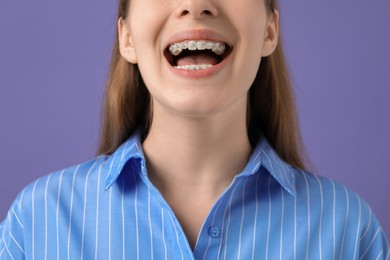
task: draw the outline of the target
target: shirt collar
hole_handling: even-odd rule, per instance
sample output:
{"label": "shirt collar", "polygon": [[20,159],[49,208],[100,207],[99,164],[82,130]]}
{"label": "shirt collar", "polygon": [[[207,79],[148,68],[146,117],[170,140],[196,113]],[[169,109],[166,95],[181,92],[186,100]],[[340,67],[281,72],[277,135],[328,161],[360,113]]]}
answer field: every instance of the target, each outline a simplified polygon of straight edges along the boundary
{"label": "shirt collar", "polygon": [[247,176],[254,174],[260,173],[260,168],[264,168],[287,192],[294,196],[295,194],[295,171],[291,165],[283,161],[276,152],[271,146],[265,138],[262,138],[255,148],[244,170],[236,177]]}
{"label": "shirt collar", "polygon": [[116,181],[123,169],[123,168],[128,161],[132,159],[140,159],[141,164],[143,169],[146,169],[143,151],[141,141],[141,135],[140,131],[136,131],[133,135],[116,150],[113,154],[109,156],[104,166],[104,172],[107,172],[106,181],[106,190],[110,188],[115,181]]}
{"label": "shirt collar", "polygon": [[[259,173],[260,168],[262,167],[287,191],[293,196],[295,193],[295,175],[292,166],[282,160],[273,149],[265,138],[262,138],[255,148],[245,168],[237,177],[238,178],[248,176]],[[132,159],[140,159],[142,174],[146,175],[146,166],[141,141],[141,135],[140,131],[137,131],[112,154],[107,159],[104,166],[104,172],[107,172],[106,183],[106,189],[109,189],[119,176],[121,173],[123,168],[128,161]]]}

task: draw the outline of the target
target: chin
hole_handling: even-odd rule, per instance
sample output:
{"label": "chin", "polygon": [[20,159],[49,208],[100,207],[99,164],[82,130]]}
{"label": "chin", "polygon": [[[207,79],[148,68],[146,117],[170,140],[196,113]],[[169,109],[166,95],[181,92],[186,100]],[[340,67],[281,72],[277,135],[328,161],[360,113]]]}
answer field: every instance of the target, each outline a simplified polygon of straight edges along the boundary
{"label": "chin", "polygon": [[180,101],[181,102],[176,102],[170,106],[170,110],[176,114],[179,115],[187,117],[199,118],[204,117],[210,116],[216,114],[220,111],[223,110],[220,105],[219,105],[215,102],[207,102],[204,100],[187,100],[186,102]]}
{"label": "chin", "polygon": [[190,118],[195,118],[200,119],[218,115],[227,114],[231,114],[232,111],[240,111],[242,110],[244,114],[246,110],[246,99],[239,99],[245,102],[245,104],[232,100],[227,99],[223,99],[219,96],[218,98],[214,96],[210,95],[207,97],[204,96],[200,97],[195,97],[194,95],[186,98],[182,97],[179,99],[173,100],[169,100],[172,102],[167,102],[163,105],[169,112],[175,115]]}

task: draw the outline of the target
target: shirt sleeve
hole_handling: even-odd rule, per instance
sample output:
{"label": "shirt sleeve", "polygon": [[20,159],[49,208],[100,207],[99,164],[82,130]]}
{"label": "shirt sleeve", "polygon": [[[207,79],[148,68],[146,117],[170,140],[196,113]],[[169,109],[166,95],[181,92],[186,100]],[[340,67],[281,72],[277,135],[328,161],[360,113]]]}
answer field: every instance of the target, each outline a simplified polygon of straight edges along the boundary
{"label": "shirt sleeve", "polygon": [[0,224],[0,260],[17,259],[25,259],[24,244],[24,229],[22,216],[19,202],[21,197],[18,197],[13,204],[10,209],[5,220]]}
{"label": "shirt sleeve", "polygon": [[363,230],[360,240],[360,254],[359,259],[369,260],[374,259],[390,259],[389,243],[383,230],[381,226],[374,213],[373,214],[370,208],[370,216],[367,221],[366,226]]}

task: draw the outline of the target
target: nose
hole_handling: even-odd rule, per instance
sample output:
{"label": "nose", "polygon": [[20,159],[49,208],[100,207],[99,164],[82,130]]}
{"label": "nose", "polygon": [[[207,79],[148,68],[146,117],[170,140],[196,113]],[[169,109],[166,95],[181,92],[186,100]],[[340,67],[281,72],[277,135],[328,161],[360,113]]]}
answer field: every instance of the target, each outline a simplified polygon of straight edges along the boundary
{"label": "nose", "polygon": [[177,11],[177,16],[180,17],[190,16],[197,19],[204,17],[213,17],[217,16],[218,12],[217,8],[216,7],[212,2],[212,0],[181,0],[177,1],[180,2],[179,7]]}

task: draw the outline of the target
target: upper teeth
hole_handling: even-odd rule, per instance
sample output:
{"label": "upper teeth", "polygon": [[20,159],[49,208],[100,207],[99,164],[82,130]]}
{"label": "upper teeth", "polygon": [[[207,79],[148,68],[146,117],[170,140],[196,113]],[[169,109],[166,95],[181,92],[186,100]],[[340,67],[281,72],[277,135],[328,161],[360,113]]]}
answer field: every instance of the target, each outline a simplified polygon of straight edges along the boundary
{"label": "upper teeth", "polygon": [[216,42],[204,41],[206,40],[195,41],[191,40],[193,41],[186,41],[178,43],[170,44],[169,49],[170,53],[175,56],[179,55],[183,50],[187,49],[191,51],[198,50],[212,50],[215,54],[220,55],[221,55],[225,52],[226,46],[224,43]]}

